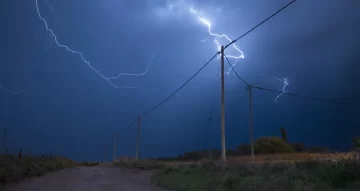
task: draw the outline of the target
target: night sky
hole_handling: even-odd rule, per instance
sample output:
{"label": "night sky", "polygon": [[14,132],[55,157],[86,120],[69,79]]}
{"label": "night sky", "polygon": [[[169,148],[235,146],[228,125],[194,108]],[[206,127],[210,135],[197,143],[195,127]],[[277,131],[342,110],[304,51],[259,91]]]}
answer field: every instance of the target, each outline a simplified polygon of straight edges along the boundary
{"label": "night sky", "polygon": [[[129,124],[139,115],[155,106],[173,92],[188,79],[216,53],[217,47],[212,36],[208,33],[207,26],[188,11],[191,6],[200,12],[203,17],[210,21],[213,33],[226,34],[233,40],[291,1],[289,0],[214,0],[210,1],[120,0],[37,0],[40,13],[57,37],[58,42],[82,53],[95,69],[106,77],[115,76],[119,73],[144,73],[153,54],[155,55],[147,74],[140,76],[123,76],[110,81],[119,86],[131,86],[137,89],[115,88],[88,66],[78,54],[74,54],[58,46],[37,13],[36,0],[1,0],[0,5],[1,22],[0,107],[0,128],[8,128],[7,146],[10,152],[16,152],[20,147],[26,152],[62,155],[78,160],[90,160],[113,159],[113,134],[118,134],[117,155],[135,155],[136,123],[128,129]],[[235,44],[244,52],[245,59],[239,59],[235,68],[238,74],[251,84],[281,91],[283,84],[273,78],[288,78],[287,92],[303,95],[348,102],[348,105],[331,104],[283,95],[274,103],[277,94],[253,89],[254,138],[265,136],[279,136],[281,126],[287,129],[289,142],[301,142],[306,145],[326,147],[338,151],[350,149],[352,136],[360,135],[359,108],[360,89],[359,85],[360,40],[360,0],[299,0],[240,40]],[[140,150],[145,157],[172,156],[187,151],[212,147],[220,149],[220,59],[215,59],[203,71],[168,101],[141,119]],[[249,104],[247,87],[231,72],[225,79],[226,143],[229,149],[243,143],[249,143]],[[220,41],[226,46],[227,41]],[[226,72],[230,66],[225,65]]]}

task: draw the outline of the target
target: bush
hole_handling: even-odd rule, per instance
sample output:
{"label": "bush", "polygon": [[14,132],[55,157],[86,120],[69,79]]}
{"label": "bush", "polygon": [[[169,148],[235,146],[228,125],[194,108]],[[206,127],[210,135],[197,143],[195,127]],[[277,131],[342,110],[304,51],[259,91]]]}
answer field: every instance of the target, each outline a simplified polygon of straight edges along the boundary
{"label": "bush", "polygon": [[282,138],[278,137],[265,137],[258,139],[255,144],[255,152],[258,154],[265,154],[284,153],[289,153],[293,152],[293,150],[291,146],[285,142]]}

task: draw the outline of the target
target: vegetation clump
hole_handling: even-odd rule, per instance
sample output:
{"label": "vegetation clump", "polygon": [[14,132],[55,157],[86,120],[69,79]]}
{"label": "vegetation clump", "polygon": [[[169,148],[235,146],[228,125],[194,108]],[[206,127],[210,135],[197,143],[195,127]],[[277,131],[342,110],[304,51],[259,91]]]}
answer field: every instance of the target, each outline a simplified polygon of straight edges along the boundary
{"label": "vegetation clump", "polygon": [[348,191],[360,190],[360,137],[353,137],[354,148],[353,152],[345,153],[330,152],[327,148],[317,147],[306,148],[302,143],[289,143],[285,129],[281,129],[282,137],[262,137],[256,140],[254,145],[255,159],[254,164],[251,164],[251,145],[247,144],[240,145],[234,150],[226,150],[228,162],[226,165],[216,162],[220,158],[221,154],[219,150],[202,150],[184,153],[175,158],[166,158],[158,159],[158,161],[179,161],[185,164],[185,161],[193,161],[190,165],[178,167],[176,166],[167,167],[158,171],[153,175],[152,180],[155,184],[171,190],[188,191],[221,191],[225,190],[230,191],[262,190],[295,191],[305,190]]}
{"label": "vegetation clump", "polygon": [[21,180],[28,177],[39,176],[52,171],[58,170],[75,166],[75,163],[72,161],[62,157],[55,157],[46,155],[36,156],[22,156],[21,151],[18,155],[0,155],[0,180],[2,184],[8,183]]}
{"label": "vegetation clump", "polygon": [[284,153],[289,153],[294,152],[291,146],[281,138],[279,137],[264,137],[258,139],[255,144],[255,153],[267,154]]}
{"label": "vegetation clump", "polygon": [[156,172],[152,178],[152,181],[159,186],[172,190],[203,191],[220,191],[225,190],[229,191],[248,190],[276,190],[280,191],[299,190],[324,190],[328,191],[337,190],[346,190],[353,191],[358,190],[360,183],[360,161],[353,158],[349,159],[344,159],[337,161],[329,161],[311,160],[292,163],[274,163],[258,164],[251,168],[247,166],[230,164],[225,168],[215,165],[211,165],[199,166],[195,168],[186,167],[180,168],[173,167],[164,169]]}

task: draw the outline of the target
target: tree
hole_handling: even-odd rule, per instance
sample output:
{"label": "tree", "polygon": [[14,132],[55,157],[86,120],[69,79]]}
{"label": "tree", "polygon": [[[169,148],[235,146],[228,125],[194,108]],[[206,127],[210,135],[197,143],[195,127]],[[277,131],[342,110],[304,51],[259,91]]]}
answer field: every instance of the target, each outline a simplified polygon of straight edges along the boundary
{"label": "tree", "polygon": [[293,152],[293,150],[291,146],[285,142],[282,138],[278,137],[263,137],[256,140],[255,147],[255,152],[259,154],[265,154],[284,153],[289,153]]}
{"label": "tree", "polygon": [[286,128],[280,128],[281,134],[282,135],[282,139],[286,142],[287,142],[287,133],[285,129]]}

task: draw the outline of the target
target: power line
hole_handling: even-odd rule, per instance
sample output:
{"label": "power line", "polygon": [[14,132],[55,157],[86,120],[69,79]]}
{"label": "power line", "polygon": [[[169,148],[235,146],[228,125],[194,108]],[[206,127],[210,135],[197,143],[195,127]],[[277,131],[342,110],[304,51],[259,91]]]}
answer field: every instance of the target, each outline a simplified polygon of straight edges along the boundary
{"label": "power line", "polygon": [[[154,110],[163,104],[179,91],[189,82],[199,73],[217,56],[220,52],[219,51],[203,66],[191,77],[181,86],[174,92],[171,94],[161,102],[149,110],[140,115],[141,116],[142,116],[146,115]],[[224,50],[229,46],[245,36],[264,23],[286,8],[287,7],[296,1],[297,0],[294,0],[289,3],[267,18],[257,25],[230,43],[224,47]],[[237,77],[249,86],[249,84],[239,76],[233,68],[231,64],[229,63]],[[128,126],[130,127],[136,122],[137,118]],[[229,62],[228,58],[226,58],[228,62]]]}
{"label": "power line", "polygon": [[178,92],[188,83],[197,75],[214,59],[219,53],[218,51],[214,56],[199,69],[195,74],[191,77],[182,85],[175,91],[166,98],[161,102],[149,110],[140,115],[141,116],[142,116],[146,115],[154,110],[163,104],[168,100],[174,95]]}
{"label": "power line", "polygon": [[[218,52],[207,62],[192,76],[182,85],[175,91],[162,101],[158,104],[154,106],[154,107],[140,115],[141,116],[142,116],[146,115],[154,110],[163,104],[178,92],[186,85],[196,76],[213,60],[220,52]],[[134,118],[136,119],[127,127],[130,128],[138,119],[138,117]]]}
{"label": "power line", "polygon": [[257,86],[253,86],[248,83],[242,78],[240,77],[234,69],[230,62],[226,56],[225,54],[225,57],[232,70],[239,79],[249,87],[258,89],[272,92],[279,93],[286,95],[298,97],[309,99],[317,101],[325,102],[329,103],[338,104],[346,104],[348,103],[333,101],[335,100],[327,100],[319,98],[312,97],[308,96],[304,96],[293,93],[289,93],[281,91],[275,90],[270,89]]}
{"label": "power line", "polygon": [[285,95],[288,95],[298,97],[309,99],[313,100],[318,101],[329,103],[336,104],[349,104],[347,103],[342,102],[338,102],[331,100],[329,100],[318,98],[307,96],[300,95],[293,93],[289,93],[276,90],[274,90],[266,88],[256,86],[252,86],[250,87],[255,88],[261,90],[273,92],[277,93],[281,93]]}
{"label": "power line", "polygon": [[248,86],[250,86],[244,79],[240,77],[234,69],[232,65],[226,55],[224,55],[227,61],[227,62],[231,68],[232,70],[239,79]]}
{"label": "power line", "polygon": [[236,39],[234,40],[224,47],[224,50],[229,46],[245,36],[261,25],[279,13],[289,6],[297,0],[294,0],[292,1],[280,9],[264,20],[242,35]]}
{"label": "power line", "polygon": [[136,119],[127,127],[130,128],[138,119],[138,117],[134,118]]}
{"label": "power line", "polygon": [[[256,86],[252,86],[248,83],[242,78],[240,77],[233,67],[229,60],[227,56],[225,54],[225,57],[228,63],[232,70],[239,79],[245,84],[249,87],[250,87],[262,90],[269,91],[273,92],[280,93],[287,95],[298,97],[309,99],[319,101],[330,103],[341,104],[346,104],[348,103],[339,102],[317,98],[308,96],[304,96],[292,93],[288,93],[284,92]],[[245,36],[260,26],[285,9],[297,0],[293,0],[274,13],[258,24],[230,43],[223,48],[225,49],[229,46]]]}

